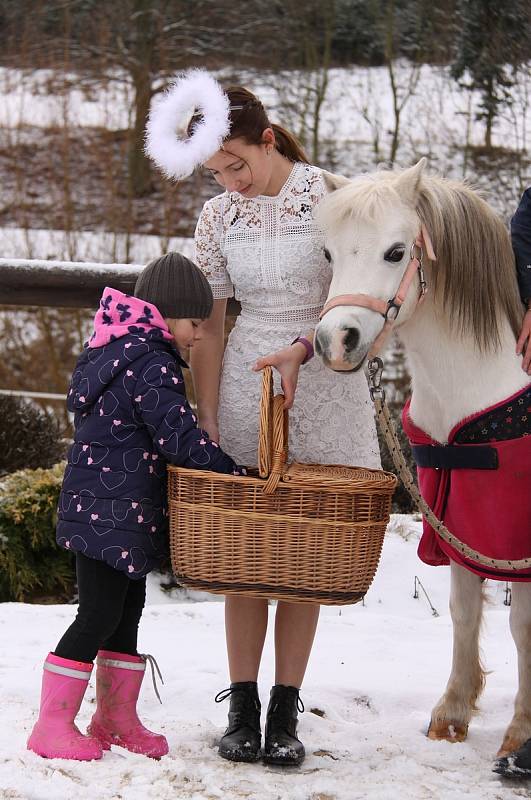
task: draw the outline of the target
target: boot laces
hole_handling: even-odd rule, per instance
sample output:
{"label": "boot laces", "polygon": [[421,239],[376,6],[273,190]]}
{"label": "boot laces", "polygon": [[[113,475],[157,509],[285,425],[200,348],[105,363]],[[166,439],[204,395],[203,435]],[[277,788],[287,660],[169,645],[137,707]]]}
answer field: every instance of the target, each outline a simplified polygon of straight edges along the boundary
{"label": "boot laces", "polygon": [[249,727],[255,730],[255,726],[249,717],[252,714],[257,712],[258,710],[255,700],[250,694],[248,690],[242,687],[233,687],[231,686],[219,692],[214,698],[216,703],[220,703],[234,694],[239,693],[243,695],[244,704],[244,708],[231,712],[233,715],[233,723],[235,728],[242,727]]}
{"label": "boot laces", "polygon": [[[232,686],[220,691],[214,699],[217,704],[222,702],[233,694],[240,692],[245,694],[246,700],[249,693],[249,691],[242,687]],[[248,697],[254,707],[256,705],[253,701],[253,698]]]}
{"label": "boot laces", "polygon": [[152,681],[155,693],[160,703],[162,704],[162,702],[158,689],[156,681],[155,669],[162,684],[164,684],[164,682],[160,669],[156,660],[151,654],[139,654],[140,657],[145,663],[150,665],[151,671]]}
{"label": "boot laces", "polygon": [[[291,705],[285,702],[286,697],[277,699],[277,700],[274,706],[271,710],[271,714],[274,715],[276,726],[289,732],[289,728],[293,723],[293,718]],[[297,691],[296,703],[296,707],[299,713],[303,713],[305,709],[304,704]]]}
{"label": "boot laces", "polygon": [[[229,687],[217,693],[214,699],[216,703],[221,703],[230,696],[239,689],[234,689],[233,687]],[[238,690],[241,691],[243,690]]]}

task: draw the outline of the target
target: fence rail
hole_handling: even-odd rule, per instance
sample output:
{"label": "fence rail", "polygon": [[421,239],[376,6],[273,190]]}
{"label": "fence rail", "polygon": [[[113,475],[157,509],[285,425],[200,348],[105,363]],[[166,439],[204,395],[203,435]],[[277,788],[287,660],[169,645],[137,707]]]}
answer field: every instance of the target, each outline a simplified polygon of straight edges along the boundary
{"label": "fence rail", "polygon": [[[104,287],[109,286],[132,295],[136,281],[145,265],[89,262],[74,262],[22,259],[12,259],[0,258],[0,306],[8,307],[27,306],[37,306],[71,308],[90,308],[96,310]],[[47,400],[64,402],[65,398],[63,394],[5,389],[0,389],[0,395],[18,396],[43,401]],[[233,299],[229,299],[227,309],[229,315],[238,315],[241,305]]]}
{"label": "fence rail", "polygon": [[0,389],[0,395],[4,396],[21,397],[39,400],[51,400],[64,402],[66,399],[66,394],[30,391],[18,390]]}
{"label": "fence rail", "polygon": [[[73,262],[0,258],[0,305],[9,306],[39,306],[77,308],[97,308],[102,291],[107,285],[128,294],[133,294],[135,283],[144,265],[88,262]],[[239,313],[240,305],[232,298],[228,304],[228,314],[235,315]]]}

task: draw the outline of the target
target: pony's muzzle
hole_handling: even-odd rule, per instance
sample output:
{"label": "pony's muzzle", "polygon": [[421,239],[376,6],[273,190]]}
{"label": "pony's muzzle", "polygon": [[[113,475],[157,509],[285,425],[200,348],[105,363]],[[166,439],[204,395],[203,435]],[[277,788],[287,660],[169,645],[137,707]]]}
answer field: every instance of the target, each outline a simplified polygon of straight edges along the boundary
{"label": "pony's muzzle", "polygon": [[360,330],[356,327],[342,327],[329,331],[322,327],[318,326],[315,334],[314,345],[317,355],[321,357],[326,366],[336,371],[352,371],[358,368],[361,362],[357,356],[360,340]]}

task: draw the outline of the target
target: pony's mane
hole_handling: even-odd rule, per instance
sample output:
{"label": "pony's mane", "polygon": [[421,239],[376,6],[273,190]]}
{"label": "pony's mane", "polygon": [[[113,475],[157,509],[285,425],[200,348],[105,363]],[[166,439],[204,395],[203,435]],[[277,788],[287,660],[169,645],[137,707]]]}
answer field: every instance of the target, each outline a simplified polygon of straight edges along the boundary
{"label": "pony's mane", "polygon": [[[430,289],[437,307],[448,320],[450,325],[464,335],[472,335],[481,351],[496,348],[500,343],[501,324],[507,319],[516,338],[522,325],[523,308],[519,295],[511,241],[506,226],[477,192],[462,182],[421,174],[415,210],[431,237],[438,261],[429,264]],[[359,220],[378,221],[390,203],[405,202],[400,195],[399,171],[382,170],[358,177],[348,184],[324,197],[317,209],[317,224],[332,237],[346,222]]]}

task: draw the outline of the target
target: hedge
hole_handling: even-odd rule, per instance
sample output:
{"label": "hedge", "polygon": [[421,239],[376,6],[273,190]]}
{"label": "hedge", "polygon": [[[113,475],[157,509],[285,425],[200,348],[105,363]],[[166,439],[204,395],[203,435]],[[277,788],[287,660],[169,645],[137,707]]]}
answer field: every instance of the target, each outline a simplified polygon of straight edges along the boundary
{"label": "hedge", "polygon": [[4,477],[0,483],[0,601],[32,601],[52,598],[59,603],[72,599],[75,579],[75,568],[72,554],[57,546],[55,539],[56,515],[57,504],[63,476],[65,464],[61,462],[50,469],[21,470]]}

